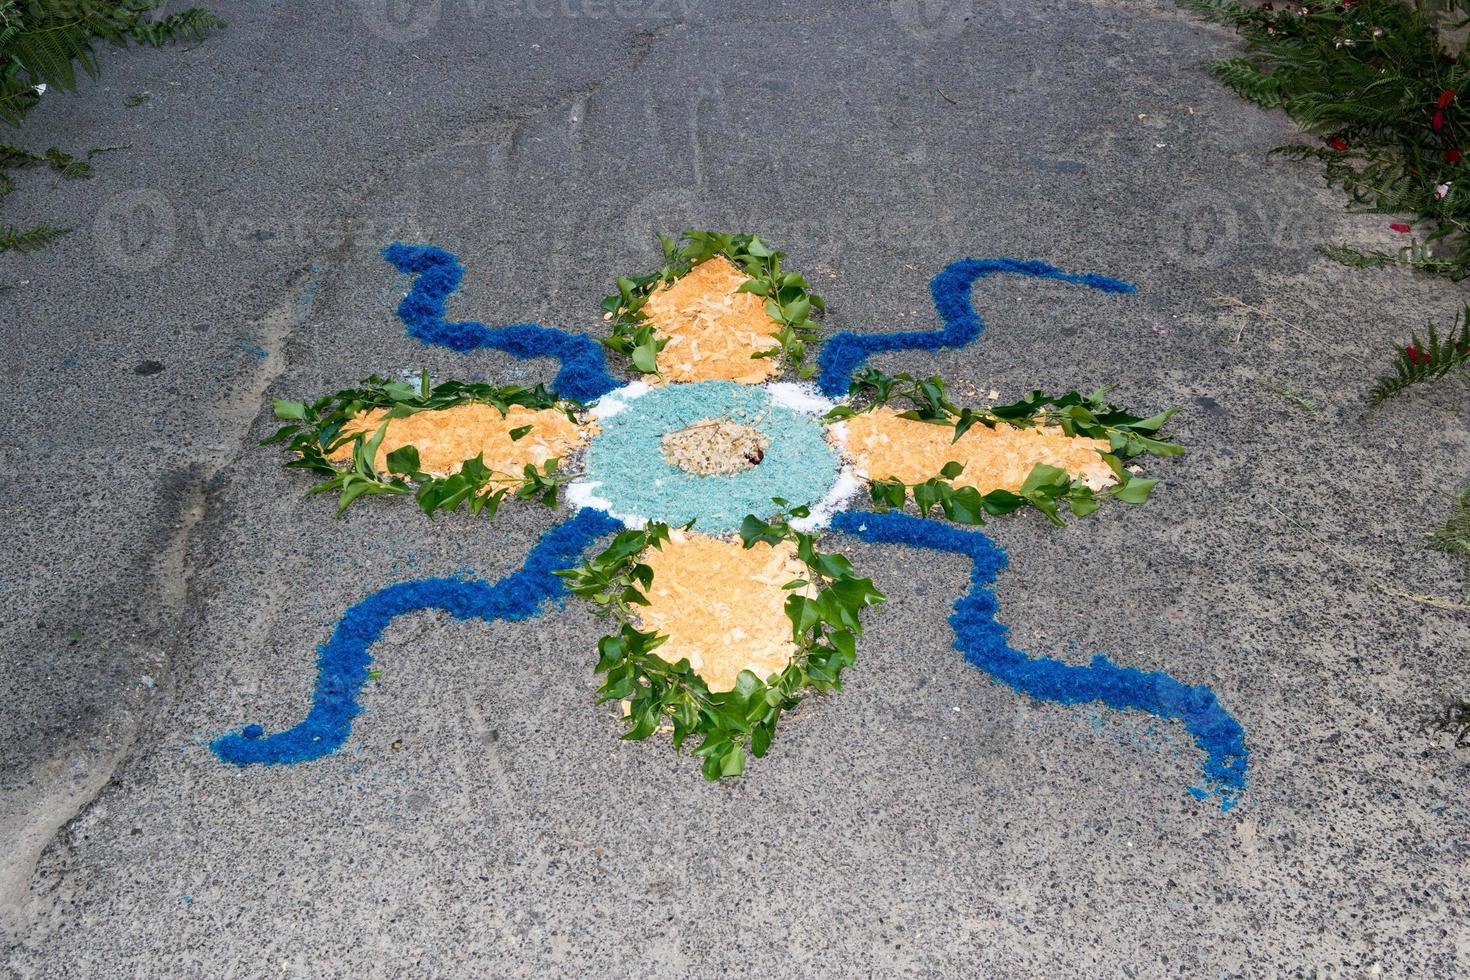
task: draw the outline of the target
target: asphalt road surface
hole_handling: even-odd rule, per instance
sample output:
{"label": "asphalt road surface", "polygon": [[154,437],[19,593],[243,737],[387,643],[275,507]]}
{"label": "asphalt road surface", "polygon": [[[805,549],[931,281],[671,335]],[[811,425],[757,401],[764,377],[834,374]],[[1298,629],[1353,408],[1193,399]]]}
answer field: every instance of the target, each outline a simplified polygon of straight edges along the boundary
{"label": "asphalt road surface", "polygon": [[[0,257],[3,560],[0,577],[0,880],[9,970],[19,977],[424,975],[1448,976],[1470,972],[1465,906],[1469,757],[1419,730],[1416,717],[1465,687],[1470,618],[1404,595],[1460,601],[1463,569],[1422,543],[1470,472],[1462,386],[1454,382],[1369,411],[1362,396],[1407,331],[1462,306],[1465,289],[1397,271],[1349,271],[1313,252],[1319,242],[1395,245],[1385,217],[1349,214],[1311,167],[1266,157],[1294,128],[1219,87],[1200,62],[1235,50],[1235,38],[1162,0],[722,4],[677,0],[368,0],[229,6],[229,28],[194,48],[106,52],[100,81],[45,100],[10,141],[77,151],[118,144],[83,182],[25,171],[4,221],[72,226],[49,251]],[[333,392],[373,372],[526,382],[551,378],[552,362],[422,347],[392,313],[408,282],[379,255],[389,242],[429,242],[457,253],[468,273],[451,311],[490,323],[533,321],[594,333],[614,276],[658,268],[656,233],[691,227],[760,232],[827,296],[830,328],[872,332],[933,325],[928,280],[955,258],[1011,255],[1137,283],[1127,298],[1028,280],[986,280],[974,292],[990,331],[971,348],[878,357],[887,371],[943,372],[963,394],[1113,385],[1116,400],[1152,411],[1180,405],[1171,431],[1190,453],[1150,465],[1165,481],[1145,508],[1113,507],[1057,530],[1033,511],[990,525],[1012,560],[997,593],[1018,648],[1082,664],[1095,652],[1212,688],[1247,731],[1247,788],[1231,810],[1194,797],[1201,756],[1181,727],[1143,713],[1034,702],[962,662],[945,619],[969,578],[961,558],[845,541],[841,548],[886,591],[843,693],[804,704],[745,777],[710,785],[664,742],[622,742],[612,709],[593,705],[596,619],[577,602],[521,624],[403,616],[374,650],[380,670],[344,751],[301,766],[238,769],[215,758],[210,740],[254,721],[278,731],[306,711],[317,651],[344,610],[383,585],[428,575],[503,576],[563,513],[508,506],[494,522],[424,517],[402,500],[365,500],[341,519],[257,440],[273,431],[270,399]]]}

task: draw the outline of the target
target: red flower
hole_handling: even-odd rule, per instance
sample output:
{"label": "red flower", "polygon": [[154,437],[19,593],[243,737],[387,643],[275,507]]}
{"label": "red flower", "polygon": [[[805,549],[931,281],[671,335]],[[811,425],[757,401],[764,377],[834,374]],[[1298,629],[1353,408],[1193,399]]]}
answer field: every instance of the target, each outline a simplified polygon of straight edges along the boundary
{"label": "red flower", "polygon": [[1446,89],[1440,95],[1438,101],[1438,109],[1445,109],[1454,101],[1456,93],[1453,89]]}
{"label": "red flower", "polygon": [[1444,112],[1438,109],[1433,115],[1431,121],[1432,130],[1437,133],[1442,130],[1444,122]]}
{"label": "red flower", "polygon": [[1456,147],[1445,150],[1444,157],[1444,161],[1452,165],[1457,165],[1461,163],[1462,157],[1462,152],[1461,148]]}
{"label": "red flower", "polygon": [[1431,360],[1430,355],[1426,352],[1419,351],[1413,344],[1405,347],[1404,352],[1410,362],[1415,364],[1423,362],[1428,362]]}
{"label": "red flower", "polygon": [[1388,226],[1392,231],[1400,233],[1408,233],[1411,229],[1409,224],[1405,223],[1393,223]]}
{"label": "red flower", "polygon": [[1328,144],[1333,150],[1340,152],[1345,152],[1349,149],[1349,145],[1342,137],[1333,137]]}

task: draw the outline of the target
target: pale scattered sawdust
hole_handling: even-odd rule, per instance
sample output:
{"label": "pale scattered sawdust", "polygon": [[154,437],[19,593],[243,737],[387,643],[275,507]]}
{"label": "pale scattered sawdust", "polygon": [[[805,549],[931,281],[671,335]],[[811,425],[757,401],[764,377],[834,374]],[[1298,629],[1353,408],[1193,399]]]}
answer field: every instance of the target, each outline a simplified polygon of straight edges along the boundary
{"label": "pale scattered sawdust", "polygon": [[1060,467],[1097,491],[1117,481],[1099,452],[1110,449],[1106,440],[1067,436],[1058,426],[1021,429],[1002,424],[993,429],[977,424],[953,445],[953,426],[900,418],[894,408],[880,407],[850,418],[845,424],[844,452],[868,479],[899,479],[908,484],[919,483],[939,475],[946,462],[955,461],[965,465],[962,474],[951,482],[957,486],[971,486],[984,493],[998,488],[1017,492],[1036,463]]}
{"label": "pale scattered sawdust", "polygon": [[666,434],[661,441],[661,453],[670,464],[684,471],[698,475],[729,475],[753,468],[760,463],[771,441],[760,429],[727,419],[703,419],[677,432]]}
{"label": "pale scattered sawdust", "polygon": [[811,586],[786,591],[781,587],[792,580],[808,578],[809,572],[788,541],[774,546],[761,542],[747,550],[741,543],[689,532],[673,531],[662,549],[649,549],[640,559],[653,570],[653,584],[646,594],[650,604],[637,610],[641,628],[665,635],[670,638],[653,652],[671,664],[685,658],[713,692],[733,690],[741,670],[749,669],[763,680],[785,668],[798,648],[792,638],[792,623],[783,610],[786,597],[794,592],[813,595]]}
{"label": "pale scattered sawdust", "polygon": [[[595,424],[576,424],[558,409],[532,409],[513,405],[503,417],[498,407],[476,403],[467,403],[443,409],[419,412],[405,418],[391,420],[374,461],[379,472],[385,472],[387,454],[407,444],[418,448],[421,470],[440,477],[457,472],[464,461],[483,453],[484,464],[493,471],[519,479],[528,463],[540,467],[550,458],[566,458],[597,431]],[[365,431],[371,439],[387,410],[375,409],[362,414],[342,428],[345,435]],[[347,441],[328,456],[333,463],[351,460],[354,445]],[[513,441],[510,431],[530,425],[532,431]]]}
{"label": "pale scattered sawdust", "polygon": [[753,354],[779,346],[772,336],[777,326],[765,310],[765,299],[754,294],[735,292],[749,278],[724,256],[717,255],[703,262],[668,287],[653,291],[641,311],[660,337],[670,341],[656,357],[660,375],[666,381],[679,382],[713,380],[725,380],[755,385],[779,374],[780,364],[777,358],[752,358]]}

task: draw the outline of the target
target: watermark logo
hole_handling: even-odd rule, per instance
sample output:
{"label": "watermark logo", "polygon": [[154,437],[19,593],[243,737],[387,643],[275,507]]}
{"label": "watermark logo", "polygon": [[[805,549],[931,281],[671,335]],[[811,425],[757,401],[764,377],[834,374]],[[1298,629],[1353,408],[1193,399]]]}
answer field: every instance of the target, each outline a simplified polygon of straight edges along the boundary
{"label": "watermark logo", "polygon": [[165,196],[155,190],[135,189],[112,197],[102,205],[93,223],[93,238],[102,260],[108,265],[128,272],[139,272],[155,269],[165,261],[174,249],[178,234],[178,223],[175,210]]}
{"label": "watermark logo", "polygon": [[973,15],[973,0],[894,0],[889,6],[891,17],[909,35],[924,43],[932,43],[958,37],[966,28]]}
{"label": "watermark logo", "polygon": [[441,18],[442,0],[356,0],[361,20],[372,33],[392,43],[401,44],[422,40],[435,28]]}

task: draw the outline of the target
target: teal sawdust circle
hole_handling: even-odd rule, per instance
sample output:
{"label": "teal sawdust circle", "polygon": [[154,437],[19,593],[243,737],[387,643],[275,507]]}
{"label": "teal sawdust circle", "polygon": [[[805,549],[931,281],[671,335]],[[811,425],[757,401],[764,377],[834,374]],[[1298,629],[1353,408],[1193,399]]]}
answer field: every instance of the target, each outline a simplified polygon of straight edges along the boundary
{"label": "teal sawdust circle", "polygon": [[[619,411],[598,421],[601,430],[586,451],[584,480],[599,505],[620,519],[683,525],[694,520],[694,530],[717,534],[736,530],[747,515],[768,517],[778,509],[771,498],[784,498],[790,506],[819,504],[838,479],[839,455],[826,439],[823,425],[816,418],[775,403],[768,388],[723,381],[663,385],[625,402]],[[770,440],[760,464],[736,474],[699,476],[682,470],[667,462],[662,451],[662,438],[700,421],[723,418],[755,428]]]}

